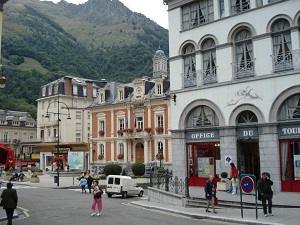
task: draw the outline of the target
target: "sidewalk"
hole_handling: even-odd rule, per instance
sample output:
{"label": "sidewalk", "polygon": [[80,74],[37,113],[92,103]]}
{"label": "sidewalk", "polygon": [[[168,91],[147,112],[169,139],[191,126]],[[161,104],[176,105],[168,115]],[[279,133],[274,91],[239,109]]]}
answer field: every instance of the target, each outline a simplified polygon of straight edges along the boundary
{"label": "sidewalk", "polygon": [[[241,218],[241,210],[239,209],[227,207],[217,207],[217,214],[210,213],[206,213],[204,208],[188,208],[151,202],[144,200],[131,202],[135,205],[146,208],[152,208],[183,215],[194,218],[203,219],[216,219],[224,221],[248,224],[272,224],[276,225],[283,224],[299,224],[300,218],[300,193],[279,192],[274,194],[273,202],[274,206],[273,211],[274,216],[264,217],[261,206],[259,206],[258,213],[258,220],[256,220],[256,216],[255,209],[244,209],[244,219]],[[30,183],[29,181],[23,182],[11,182],[17,185],[26,185],[38,187],[54,188],[77,188],[78,184],[77,177],[74,177],[74,182],[72,177],[60,177],[60,186],[58,187],[56,183],[54,183],[54,177],[51,177],[50,174],[40,175],[40,183]],[[220,191],[217,194],[220,200],[231,202],[231,201],[240,203],[240,194],[234,195]],[[190,196],[193,198],[204,198],[203,187],[190,187]],[[254,196],[249,196],[243,195],[243,202],[255,203],[255,200]],[[0,221],[6,218],[5,211],[0,209]],[[2,187],[6,185],[7,181],[3,182]],[[0,182],[4,180],[1,177]],[[105,181],[101,181],[101,183],[105,183]]]}

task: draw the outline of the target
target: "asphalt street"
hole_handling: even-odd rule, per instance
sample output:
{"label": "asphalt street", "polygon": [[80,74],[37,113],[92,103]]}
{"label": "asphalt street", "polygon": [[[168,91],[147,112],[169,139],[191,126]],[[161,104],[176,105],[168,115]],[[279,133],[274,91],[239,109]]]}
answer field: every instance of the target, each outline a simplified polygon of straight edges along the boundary
{"label": "asphalt street", "polygon": [[[59,225],[64,225],[101,224],[108,224],[137,225],[141,224],[146,225],[154,225],[158,224],[163,225],[193,225],[196,223],[200,223],[204,225],[221,224],[234,224],[225,222],[207,219],[196,219],[173,213],[152,209],[146,209],[129,203],[133,201],[147,201],[147,195],[141,198],[137,197],[133,197],[125,199],[121,197],[117,196],[109,198],[105,195],[103,197],[103,209],[102,216],[98,217],[91,217],[91,204],[92,196],[88,193],[82,193],[77,190],[42,188],[22,188],[17,189],[19,197],[19,210],[23,211],[23,214],[12,223],[15,225],[42,225],[46,224]],[[3,220],[0,224],[7,224]]]}

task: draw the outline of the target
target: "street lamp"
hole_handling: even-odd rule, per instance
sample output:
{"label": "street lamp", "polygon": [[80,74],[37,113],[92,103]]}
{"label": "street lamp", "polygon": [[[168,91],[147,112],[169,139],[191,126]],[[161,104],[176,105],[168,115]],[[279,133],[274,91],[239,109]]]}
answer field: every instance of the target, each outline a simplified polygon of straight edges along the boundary
{"label": "street lamp", "polygon": [[[57,124],[57,155],[59,159],[60,149],[59,151],[60,141],[60,110],[60,104],[61,104],[65,105],[68,110],[68,115],[67,119],[71,119],[70,115],[70,111],[68,105],[67,107],[66,103],[59,101],[59,95],[58,93],[57,104],[57,113],[58,117]],[[49,103],[45,117],[45,118],[49,118],[50,113],[48,111],[51,104],[55,102],[54,100],[53,102]],[[57,186],[59,186],[59,168],[57,168]]]}

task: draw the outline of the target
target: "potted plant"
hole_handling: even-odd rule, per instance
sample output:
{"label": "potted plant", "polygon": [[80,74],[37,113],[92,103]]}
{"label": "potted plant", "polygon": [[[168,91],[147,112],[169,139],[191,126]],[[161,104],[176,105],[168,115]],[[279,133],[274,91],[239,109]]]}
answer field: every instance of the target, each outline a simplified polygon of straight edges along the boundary
{"label": "potted plant", "polygon": [[133,129],[128,129],[128,133],[133,133]]}
{"label": "potted plant", "polygon": [[156,132],[161,133],[163,132],[163,127],[156,127],[156,130],[155,128]]}
{"label": "potted plant", "polygon": [[104,155],[102,154],[101,153],[98,157],[99,161],[100,160],[104,159]]}
{"label": "potted plant", "polygon": [[123,130],[119,130],[117,131],[118,135],[122,136],[123,134]]}
{"label": "potted plant", "polygon": [[34,172],[30,178],[30,182],[33,183],[39,183],[40,180],[39,179],[38,175],[35,173]]}
{"label": "potted plant", "polygon": [[99,131],[99,136],[104,136],[105,132],[102,130]]}
{"label": "potted plant", "polygon": [[152,129],[150,128],[145,128],[144,130],[149,133],[150,133]]}
{"label": "potted plant", "polygon": [[231,183],[229,179],[226,177],[228,177],[228,173],[226,172],[222,172],[221,175],[221,181],[219,182],[217,182],[217,190],[219,190],[226,191],[230,189],[230,183]]}
{"label": "potted plant", "polygon": [[141,132],[143,129],[144,128],[136,128],[136,132]]}
{"label": "potted plant", "polygon": [[35,173],[37,175],[43,175],[43,170],[39,169],[37,169]]}

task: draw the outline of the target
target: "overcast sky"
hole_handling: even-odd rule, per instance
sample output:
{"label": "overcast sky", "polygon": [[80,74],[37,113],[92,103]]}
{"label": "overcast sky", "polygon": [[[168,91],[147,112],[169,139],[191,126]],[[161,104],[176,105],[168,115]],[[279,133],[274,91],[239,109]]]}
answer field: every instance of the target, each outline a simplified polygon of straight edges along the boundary
{"label": "overcast sky", "polygon": [[[163,5],[163,0],[120,0],[123,4],[127,6],[130,10],[144,14],[147,17],[151,19],[163,27],[167,29],[168,29],[168,21],[167,6]],[[77,4],[83,3],[89,1],[87,0],[66,0],[67,2]],[[61,0],[46,0],[49,1],[58,2]]]}

